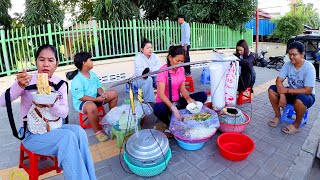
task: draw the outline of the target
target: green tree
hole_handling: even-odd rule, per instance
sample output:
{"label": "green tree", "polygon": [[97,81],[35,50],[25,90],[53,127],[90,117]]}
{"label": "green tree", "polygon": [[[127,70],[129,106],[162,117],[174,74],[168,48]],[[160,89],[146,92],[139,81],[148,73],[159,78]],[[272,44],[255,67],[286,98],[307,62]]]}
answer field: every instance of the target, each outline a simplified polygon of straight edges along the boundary
{"label": "green tree", "polygon": [[139,4],[141,8],[145,10],[145,18],[150,19],[157,19],[155,18],[165,19],[167,17],[172,20],[176,20],[177,14],[183,14],[187,17],[187,21],[191,21],[209,23],[213,22],[220,25],[225,25],[233,29],[240,29],[253,15],[256,8],[257,0],[243,0],[239,1],[231,0],[165,0],[161,1],[155,0],[140,0]]}
{"label": "green tree", "polygon": [[10,0],[0,0],[0,25],[4,25],[6,29],[7,28],[8,28],[12,27],[10,26],[11,22],[11,18],[9,14],[8,15],[8,11],[12,6]]}
{"label": "green tree", "polygon": [[94,8],[95,2],[92,0],[58,0],[59,3],[63,8],[65,12],[70,12],[72,17],[72,20],[85,21],[89,19],[90,19],[91,15],[92,17],[94,13]]}
{"label": "green tree", "polygon": [[132,2],[128,0],[97,0],[95,6],[94,14],[97,19],[104,19],[108,20],[113,21],[124,19],[132,19],[133,16],[139,16],[139,8]]}
{"label": "green tree", "polygon": [[[306,20],[305,23],[305,25],[307,25],[315,29],[319,28],[320,26],[320,18],[319,14],[316,9],[315,9],[313,4],[309,3],[305,4],[302,0],[298,0],[296,6],[296,13],[300,15],[300,16],[304,16]],[[291,9],[290,13],[294,13],[293,7],[291,7]]]}
{"label": "green tree", "polygon": [[45,24],[49,19],[52,23],[58,23],[63,24],[64,14],[63,10],[60,9],[59,4],[57,1],[51,0],[26,0],[25,18],[26,26],[29,26]]}
{"label": "green tree", "polygon": [[276,27],[272,34],[271,35],[272,38],[279,38],[281,41],[286,43],[290,37],[297,35],[302,34],[304,30],[304,23],[306,20],[307,19],[299,14],[297,14],[287,13],[286,15],[278,19],[275,19],[274,22],[276,23]]}
{"label": "green tree", "polygon": [[17,12],[13,14],[11,25],[12,28],[20,28],[24,26],[25,25],[24,16],[22,13],[17,13]]}

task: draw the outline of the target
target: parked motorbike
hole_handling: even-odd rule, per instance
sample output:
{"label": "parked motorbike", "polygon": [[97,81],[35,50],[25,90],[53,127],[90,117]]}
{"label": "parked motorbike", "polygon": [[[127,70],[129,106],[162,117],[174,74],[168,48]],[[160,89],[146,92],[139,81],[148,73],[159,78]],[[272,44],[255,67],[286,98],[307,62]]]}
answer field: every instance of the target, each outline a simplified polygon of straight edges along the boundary
{"label": "parked motorbike", "polygon": [[267,65],[267,66],[270,70],[270,68],[275,68],[278,72],[281,69],[285,62],[284,60],[284,56],[273,56],[269,57],[269,59],[270,60]]}
{"label": "parked motorbike", "polygon": [[262,50],[260,54],[258,54],[257,59],[256,57],[254,65],[260,67],[266,67],[268,63],[268,62],[265,57],[265,55],[267,52],[266,50]]}

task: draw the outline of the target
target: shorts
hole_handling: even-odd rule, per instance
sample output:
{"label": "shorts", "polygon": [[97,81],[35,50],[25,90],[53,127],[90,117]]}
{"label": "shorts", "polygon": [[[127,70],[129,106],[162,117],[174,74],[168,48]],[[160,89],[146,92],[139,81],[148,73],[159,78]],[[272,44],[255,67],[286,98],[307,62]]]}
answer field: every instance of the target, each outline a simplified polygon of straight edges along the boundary
{"label": "shorts", "polygon": [[[288,104],[294,104],[295,100],[297,99],[301,100],[304,105],[308,108],[309,108],[314,104],[315,100],[315,95],[311,94],[285,94],[286,98]],[[272,85],[268,88],[271,89],[276,92],[277,92],[277,90],[276,85]]]}
{"label": "shorts", "polygon": [[[83,107],[86,102],[90,102],[89,101],[83,102],[85,101],[81,102],[80,107],[79,106],[80,113],[83,113],[84,115],[83,111]],[[94,102],[98,108],[99,107],[103,105],[104,104],[100,103]]]}

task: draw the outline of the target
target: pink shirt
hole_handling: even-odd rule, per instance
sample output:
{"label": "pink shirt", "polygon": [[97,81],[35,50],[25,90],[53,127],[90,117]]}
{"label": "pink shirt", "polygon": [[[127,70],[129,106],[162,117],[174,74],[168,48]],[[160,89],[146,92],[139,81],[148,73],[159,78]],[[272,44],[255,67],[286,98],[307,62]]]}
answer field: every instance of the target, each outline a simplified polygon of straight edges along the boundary
{"label": "pink shirt", "polygon": [[[11,98],[11,102],[14,102],[13,101],[21,96],[20,111],[20,117],[19,115],[20,122],[20,126],[23,127],[23,119],[27,114],[32,104],[32,97],[31,92],[35,91],[37,90],[30,90],[26,91],[19,86],[17,81],[15,81],[10,90]],[[62,94],[62,99],[57,100],[52,108],[49,109],[52,114],[62,118],[65,118],[68,114],[69,111],[67,97],[67,87],[65,83],[59,88],[61,89],[57,90]],[[0,104],[1,108],[6,106],[5,99],[5,92],[1,94],[0,100]],[[58,84],[59,83],[61,79],[57,77],[53,76],[48,80],[53,83]],[[32,78],[29,85],[36,84],[37,79],[37,75],[32,75]],[[53,87],[52,90],[54,90]]]}
{"label": "pink shirt", "polygon": [[[180,97],[180,93],[179,90],[180,86],[185,80],[185,72],[183,67],[179,67],[175,72],[171,69],[169,72],[171,77],[172,91],[172,100],[174,101],[178,101]],[[169,96],[169,92],[168,75],[168,71],[163,71],[165,72],[162,72],[157,75],[157,82],[160,82],[165,83],[165,94],[170,100]],[[157,93],[156,102],[162,102],[162,101]],[[167,66],[165,63],[160,69],[166,68]]]}

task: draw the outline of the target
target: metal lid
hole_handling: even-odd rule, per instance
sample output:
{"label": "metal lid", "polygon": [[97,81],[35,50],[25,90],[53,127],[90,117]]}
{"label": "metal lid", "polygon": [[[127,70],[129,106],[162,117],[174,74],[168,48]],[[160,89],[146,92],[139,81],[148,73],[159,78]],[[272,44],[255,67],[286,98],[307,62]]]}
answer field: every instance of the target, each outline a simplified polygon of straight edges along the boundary
{"label": "metal lid", "polygon": [[167,153],[169,146],[169,142],[166,136],[161,132],[157,130],[153,129],[146,129],[138,132],[138,136],[136,133],[132,135],[131,136],[126,143],[126,145],[125,150],[128,155],[136,159],[141,160],[154,160],[159,158],[163,156]]}

